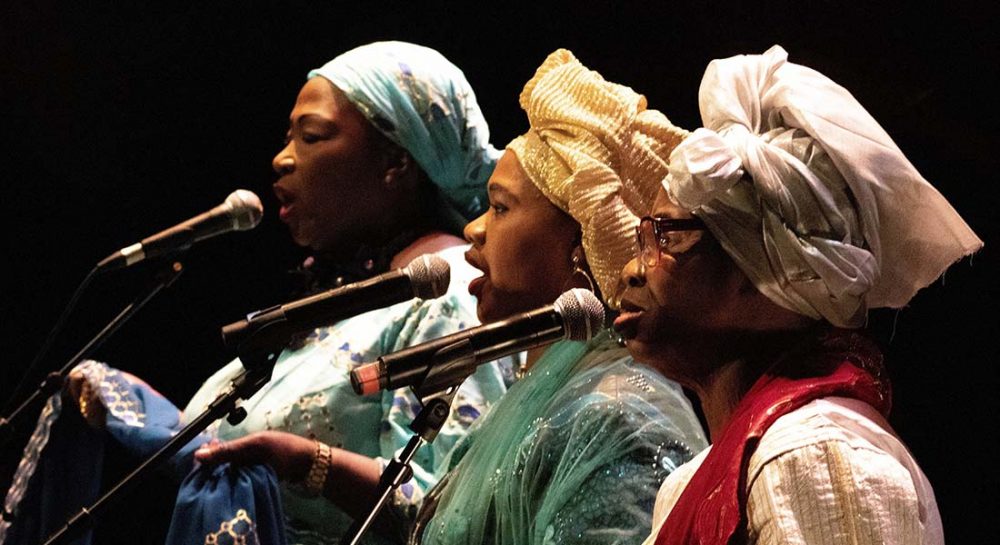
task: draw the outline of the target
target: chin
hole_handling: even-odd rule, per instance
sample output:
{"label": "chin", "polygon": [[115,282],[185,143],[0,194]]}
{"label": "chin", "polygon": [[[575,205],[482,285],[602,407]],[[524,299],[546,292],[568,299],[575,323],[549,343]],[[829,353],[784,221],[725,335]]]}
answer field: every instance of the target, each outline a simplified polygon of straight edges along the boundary
{"label": "chin", "polygon": [[628,339],[626,342],[626,347],[629,353],[635,361],[648,366],[656,370],[668,378],[678,380],[683,377],[677,373],[677,358],[671,356],[672,352],[670,348],[659,343],[654,342],[652,343],[637,339]]}
{"label": "chin", "polygon": [[627,350],[635,361],[649,365],[654,365],[658,350],[639,339],[635,338],[625,340]]}
{"label": "chin", "polygon": [[310,242],[298,229],[292,228],[290,225],[289,230],[289,235],[293,243],[297,246],[305,248],[311,248]]}
{"label": "chin", "polygon": [[534,308],[521,308],[517,306],[513,307],[508,303],[521,300],[516,295],[509,295],[499,294],[494,290],[490,289],[485,289],[478,295],[477,312],[477,316],[481,323],[485,324],[495,322],[506,319],[516,314],[530,310]]}
{"label": "chin", "polygon": [[504,319],[506,317],[503,312],[498,312],[494,306],[489,304],[489,300],[480,299],[477,305],[477,317],[482,324],[486,324]]}

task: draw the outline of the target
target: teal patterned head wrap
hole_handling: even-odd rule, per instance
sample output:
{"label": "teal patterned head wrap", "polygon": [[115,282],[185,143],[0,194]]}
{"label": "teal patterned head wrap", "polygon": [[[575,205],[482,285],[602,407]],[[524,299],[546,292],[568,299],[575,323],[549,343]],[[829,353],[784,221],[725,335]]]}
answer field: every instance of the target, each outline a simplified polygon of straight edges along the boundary
{"label": "teal patterned head wrap", "polygon": [[391,41],[364,45],[342,54],[320,68],[311,71],[307,77],[323,76],[337,86],[378,130],[410,153],[453,208],[468,220],[478,216],[487,204],[485,186],[500,154],[489,142],[489,130],[472,89],[461,70],[434,49],[403,42]]}

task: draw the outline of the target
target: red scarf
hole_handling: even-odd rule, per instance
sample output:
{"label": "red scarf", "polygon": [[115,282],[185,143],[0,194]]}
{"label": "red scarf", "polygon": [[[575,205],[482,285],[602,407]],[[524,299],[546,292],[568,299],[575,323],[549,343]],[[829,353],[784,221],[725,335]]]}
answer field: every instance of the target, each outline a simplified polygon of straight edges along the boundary
{"label": "red scarf", "polygon": [[774,421],[816,399],[833,396],[854,398],[868,403],[886,415],[891,403],[889,386],[883,375],[881,354],[871,341],[859,334],[843,330],[834,330],[827,333],[805,353],[790,354],[758,380],[740,401],[718,440],[683,491],[657,535],[655,545],[720,545],[746,542],[746,483],[749,460],[764,433]]}

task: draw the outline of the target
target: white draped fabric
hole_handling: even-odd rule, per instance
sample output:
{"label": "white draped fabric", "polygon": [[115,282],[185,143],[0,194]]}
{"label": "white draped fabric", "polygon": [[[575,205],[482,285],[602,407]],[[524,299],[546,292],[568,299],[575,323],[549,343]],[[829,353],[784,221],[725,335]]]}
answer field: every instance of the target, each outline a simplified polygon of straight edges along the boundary
{"label": "white draped fabric", "polygon": [[703,79],[698,97],[704,126],[681,143],[670,156],[670,173],[663,183],[673,200],[705,220],[711,231],[763,294],[787,309],[846,328],[863,325],[868,308],[904,306],[917,291],[937,279],[950,264],[982,247],[982,242],[938,191],[922,177],[885,132],[848,91],[813,69],[787,62],[787,53],[777,45],[762,55],[740,56],[711,62]]}

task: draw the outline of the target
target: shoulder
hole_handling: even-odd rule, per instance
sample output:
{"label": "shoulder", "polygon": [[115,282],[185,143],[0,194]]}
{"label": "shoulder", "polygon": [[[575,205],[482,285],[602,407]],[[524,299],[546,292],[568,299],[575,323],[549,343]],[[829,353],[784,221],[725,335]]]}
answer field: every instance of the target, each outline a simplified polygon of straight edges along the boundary
{"label": "shoulder", "polygon": [[913,469],[919,471],[911,455],[881,415],[873,408],[862,402],[852,399],[831,397],[816,400],[777,419],[766,432],[751,457],[748,469],[748,484],[762,468],[791,453],[807,451],[832,444],[842,444],[853,457],[885,457],[893,459],[901,466],[912,465]]}
{"label": "shoulder", "polygon": [[682,389],[674,382],[669,380],[650,368],[634,361],[626,349],[618,345],[606,331],[596,337],[587,347],[586,351],[576,364],[563,389],[567,394],[575,396],[594,395],[605,398],[618,399],[634,396],[646,396],[663,392],[680,393]]}
{"label": "shoulder", "polygon": [[411,243],[411,244],[395,255],[390,266],[393,268],[403,267],[411,261],[421,255],[430,253],[439,254],[454,247],[460,247],[465,245],[465,241],[458,237],[444,232],[433,232],[422,235]]}
{"label": "shoulder", "polygon": [[471,326],[478,325],[475,312],[476,299],[468,293],[468,284],[474,276],[474,269],[464,261],[464,253],[468,246],[453,246],[434,253],[448,262],[450,279],[448,289],[443,296],[432,299],[413,299],[382,309],[371,311],[341,322],[329,328],[328,334],[336,333],[339,338],[369,338],[374,332],[378,337],[380,351],[396,350],[434,338],[446,335]]}
{"label": "shoulder", "polygon": [[605,334],[594,342],[576,365],[568,380],[553,399],[548,412],[554,423],[575,420],[591,421],[605,426],[613,425],[615,430],[628,433],[641,432],[646,443],[667,442],[681,450],[676,457],[678,465],[708,445],[689,401],[678,384],[667,379],[653,369],[634,361],[625,348],[619,346]]}
{"label": "shoulder", "polygon": [[940,520],[931,486],[911,455],[884,420],[874,409],[859,401],[842,398],[824,398],[813,402],[776,420],[764,435],[749,462],[747,480],[749,496],[748,509],[752,533],[772,534],[784,539],[819,525],[828,533],[850,536],[865,533],[888,543],[925,539],[940,535]]}
{"label": "shoulder", "polygon": [[471,246],[455,236],[442,233],[433,233],[421,237],[393,258],[393,267],[402,267],[421,255],[428,254],[433,254],[443,259],[448,263],[450,280],[447,292],[447,296],[458,296],[474,300],[468,293],[468,285],[470,281],[483,273],[473,267],[466,261],[464,255]]}

